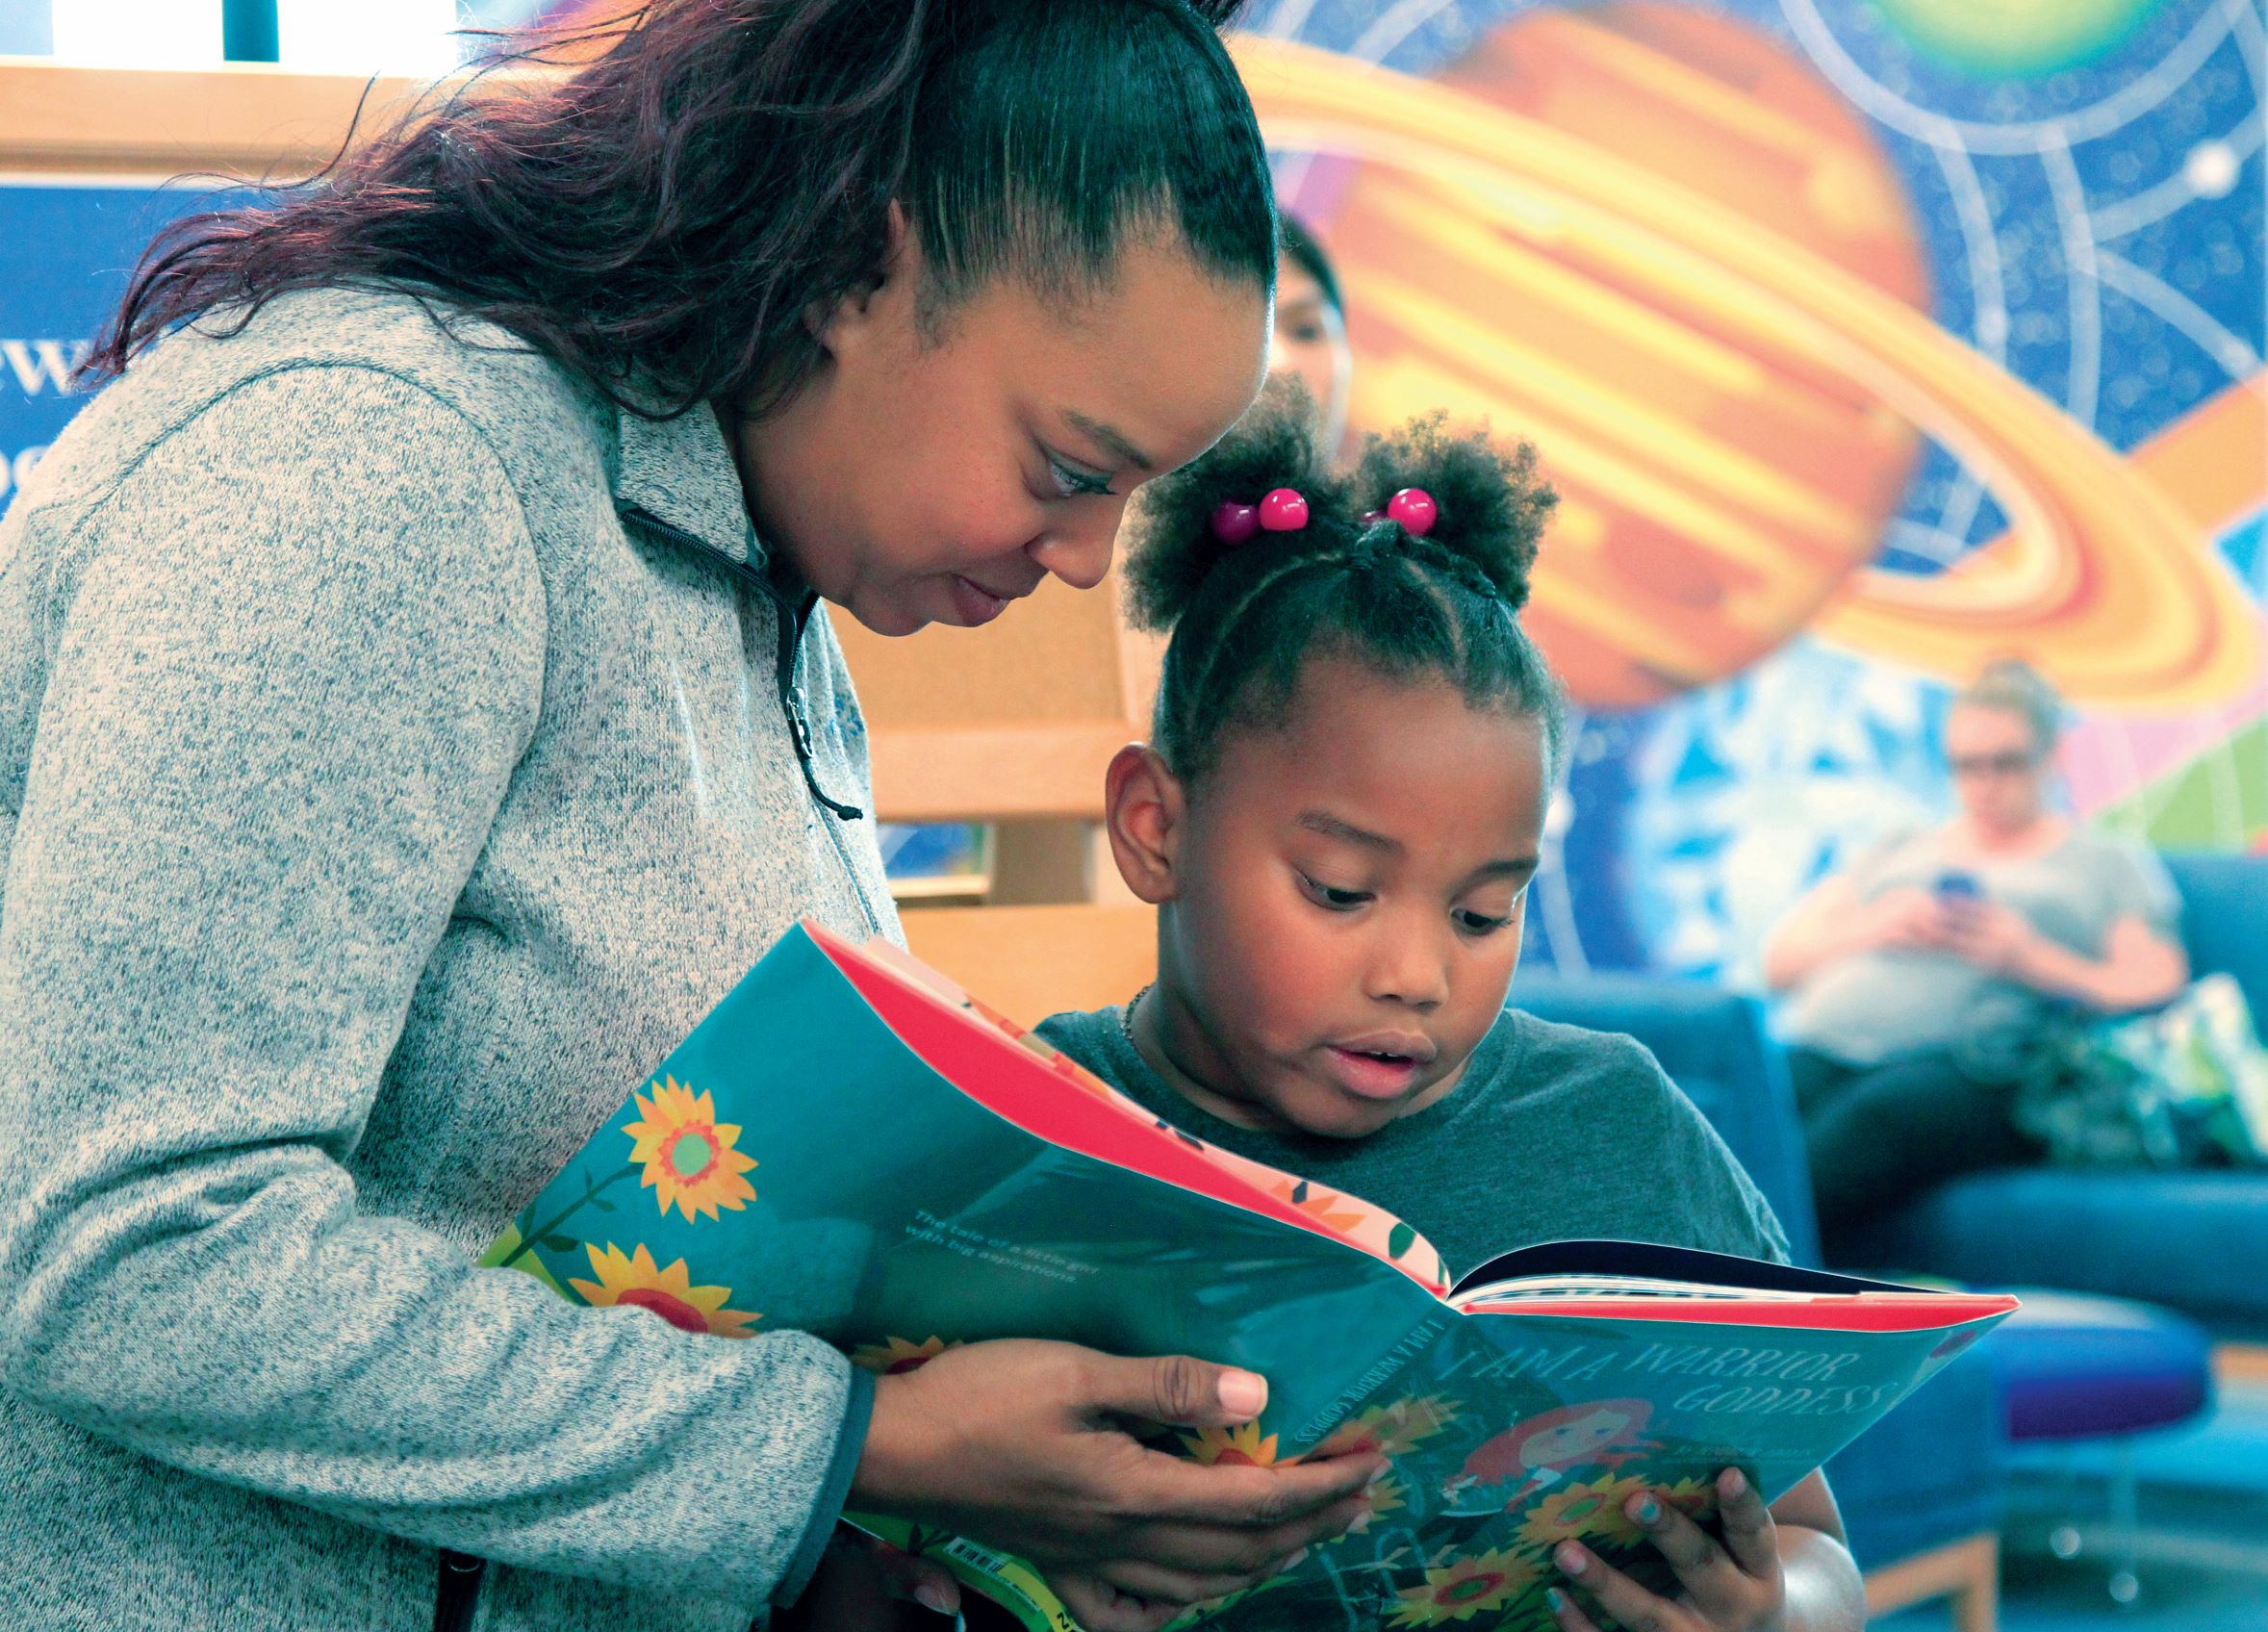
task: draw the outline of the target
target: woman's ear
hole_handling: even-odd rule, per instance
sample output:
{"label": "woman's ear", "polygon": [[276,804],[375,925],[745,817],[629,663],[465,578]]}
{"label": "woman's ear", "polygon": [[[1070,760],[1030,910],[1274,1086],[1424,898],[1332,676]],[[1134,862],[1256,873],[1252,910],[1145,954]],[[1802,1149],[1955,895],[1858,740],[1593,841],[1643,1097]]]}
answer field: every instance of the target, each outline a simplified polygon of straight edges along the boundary
{"label": "woman's ear", "polygon": [[856,345],[882,319],[896,319],[902,302],[909,310],[921,274],[921,252],[902,205],[894,198],[886,207],[884,249],[878,268],[829,305],[816,302],[804,309],[803,321],[807,330],[830,355],[839,353],[846,345]]}
{"label": "woman's ear", "polygon": [[1157,906],[1174,899],[1178,893],[1175,866],[1185,811],[1184,787],[1159,755],[1147,746],[1133,743],[1117,751],[1106,774],[1106,823],[1111,849],[1125,883],[1139,900]]}

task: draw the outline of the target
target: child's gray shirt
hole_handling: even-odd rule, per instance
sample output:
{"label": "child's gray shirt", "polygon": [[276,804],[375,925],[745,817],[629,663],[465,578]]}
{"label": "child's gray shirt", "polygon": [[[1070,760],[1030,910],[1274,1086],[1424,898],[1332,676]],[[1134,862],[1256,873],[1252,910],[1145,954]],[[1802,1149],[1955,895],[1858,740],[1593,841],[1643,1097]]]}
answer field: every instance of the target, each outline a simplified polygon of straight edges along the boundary
{"label": "child's gray shirt", "polygon": [[1505,1252],[1559,1239],[1635,1239],[1786,1262],[1785,1237],[1761,1193],[1698,1110],[1635,1039],[1542,1021],[1508,1009],[1479,1044],[1451,1095],[1362,1139],[1257,1131],[1228,1123],[1187,1103],[1159,1077],[1122,1034],[1119,1008],[1054,1015],[1037,1029],[1041,1037],[1152,1111],[1206,1141],[1382,1207],[1413,1225],[1440,1252],[1453,1277]]}

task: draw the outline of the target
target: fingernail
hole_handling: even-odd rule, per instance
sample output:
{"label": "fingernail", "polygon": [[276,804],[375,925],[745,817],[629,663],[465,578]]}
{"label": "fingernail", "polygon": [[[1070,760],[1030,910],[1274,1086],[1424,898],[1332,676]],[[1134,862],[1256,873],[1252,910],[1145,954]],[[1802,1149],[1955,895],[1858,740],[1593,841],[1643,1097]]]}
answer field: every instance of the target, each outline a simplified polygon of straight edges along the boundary
{"label": "fingernail", "polygon": [[953,1594],[937,1583],[930,1582],[923,1584],[916,1589],[915,1597],[919,1603],[940,1617],[952,1618],[957,1615],[957,1605]]}
{"label": "fingernail", "polygon": [[1635,1506],[1635,1516],[1640,1523],[1650,1525],[1660,1520],[1662,1509],[1658,1503],[1651,1495],[1640,1497]]}
{"label": "fingernail", "polygon": [[1266,1403],[1268,1390],[1264,1379],[1247,1371],[1229,1369],[1222,1372],[1218,1385],[1218,1398],[1223,1410],[1235,1415],[1239,1420],[1251,1420],[1259,1417]]}
{"label": "fingernail", "polygon": [[1549,1608],[1555,1613],[1563,1613],[1567,1608],[1568,1600],[1566,1594],[1559,1588],[1554,1587],[1547,1590],[1545,1596]]}
{"label": "fingernail", "polygon": [[1559,1567],[1568,1575],[1580,1575],[1588,1566],[1588,1561],[1582,1550],[1571,1543],[1563,1543],[1555,1555]]}
{"label": "fingernail", "polygon": [[1737,1467],[1726,1471],[1721,1482],[1721,1491],[1726,1497],[1736,1497],[1745,1492],[1747,1488],[1747,1483],[1743,1473]]}
{"label": "fingernail", "polygon": [[1296,1568],[1310,1556],[1311,1548],[1303,1546],[1286,1560],[1283,1568],[1286,1572]]}
{"label": "fingernail", "polygon": [[1388,1478],[1391,1470],[1391,1463],[1379,1466],[1367,1479],[1364,1488],[1365,1492],[1373,1490]]}

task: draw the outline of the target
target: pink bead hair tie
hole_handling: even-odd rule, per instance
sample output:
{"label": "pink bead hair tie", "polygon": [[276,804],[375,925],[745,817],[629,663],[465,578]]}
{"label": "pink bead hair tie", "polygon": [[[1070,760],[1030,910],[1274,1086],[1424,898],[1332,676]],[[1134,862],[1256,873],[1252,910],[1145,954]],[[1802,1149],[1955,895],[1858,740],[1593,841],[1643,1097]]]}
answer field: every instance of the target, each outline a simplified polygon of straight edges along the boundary
{"label": "pink bead hair tie", "polygon": [[1259,524],[1263,531],[1284,532],[1301,530],[1308,524],[1310,514],[1308,502],[1302,495],[1290,488],[1278,488],[1264,495],[1259,506]]}
{"label": "pink bead hair tie", "polygon": [[1216,506],[1210,517],[1210,530],[1215,538],[1232,548],[1247,542],[1261,531],[1284,532],[1302,530],[1310,522],[1308,501],[1296,490],[1279,487],[1263,496],[1257,506],[1227,500]]}
{"label": "pink bead hair tie", "polygon": [[1214,508],[1210,520],[1210,530],[1218,541],[1233,548],[1239,546],[1250,540],[1260,529],[1259,510],[1257,506],[1225,500]]}
{"label": "pink bead hair tie", "polygon": [[1407,488],[1395,493],[1387,503],[1386,516],[1399,523],[1411,537],[1424,537],[1438,522],[1439,510],[1436,500],[1424,489]]}

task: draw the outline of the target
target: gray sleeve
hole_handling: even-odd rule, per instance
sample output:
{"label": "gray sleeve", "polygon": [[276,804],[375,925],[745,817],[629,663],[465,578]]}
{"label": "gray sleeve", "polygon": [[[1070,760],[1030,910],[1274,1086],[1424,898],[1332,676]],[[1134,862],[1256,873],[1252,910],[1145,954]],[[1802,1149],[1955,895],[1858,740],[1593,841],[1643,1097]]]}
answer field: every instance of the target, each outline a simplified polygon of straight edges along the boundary
{"label": "gray sleeve", "polygon": [[1867,900],[1884,888],[1895,867],[1903,862],[1910,863],[1929,835],[1926,829],[1909,826],[1890,832],[1861,847],[1836,874],[1847,880],[1857,896]]}
{"label": "gray sleeve", "polygon": [[2139,918],[2162,934],[2172,935],[2179,927],[2180,906],[2178,889],[2165,865],[2153,851],[2136,842],[2113,841],[2105,847],[2098,875],[2098,886],[2107,895],[2106,928],[2128,918]]}
{"label": "gray sleeve", "polygon": [[342,1159],[359,1140],[410,1002],[539,719],[547,615],[531,540],[503,470],[469,422],[415,387],[370,370],[302,370],[240,386],[155,446],[65,536],[46,586],[48,672],[0,909],[0,1377],[29,1404],[163,1462],[410,1538],[553,1572],[674,1589],[701,1580],[751,1603],[798,1590],[854,1465],[863,1415],[842,1357],[800,1333],[726,1342],[566,1303],[522,1272],[475,1268],[460,1246],[397,1219],[363,1213]]}
{"label": "gray sleeve", "polygon": [[1780,1263],[1792,1262],[1792,1252],[1783,1229],[1765,1197],[1720,1135],[1693,1102],[1644,1050],[1639,1050],[1651,1082],[1646,1085],[1659,1109],[1659,1166],[1676,1209],[1677,1244]]}

